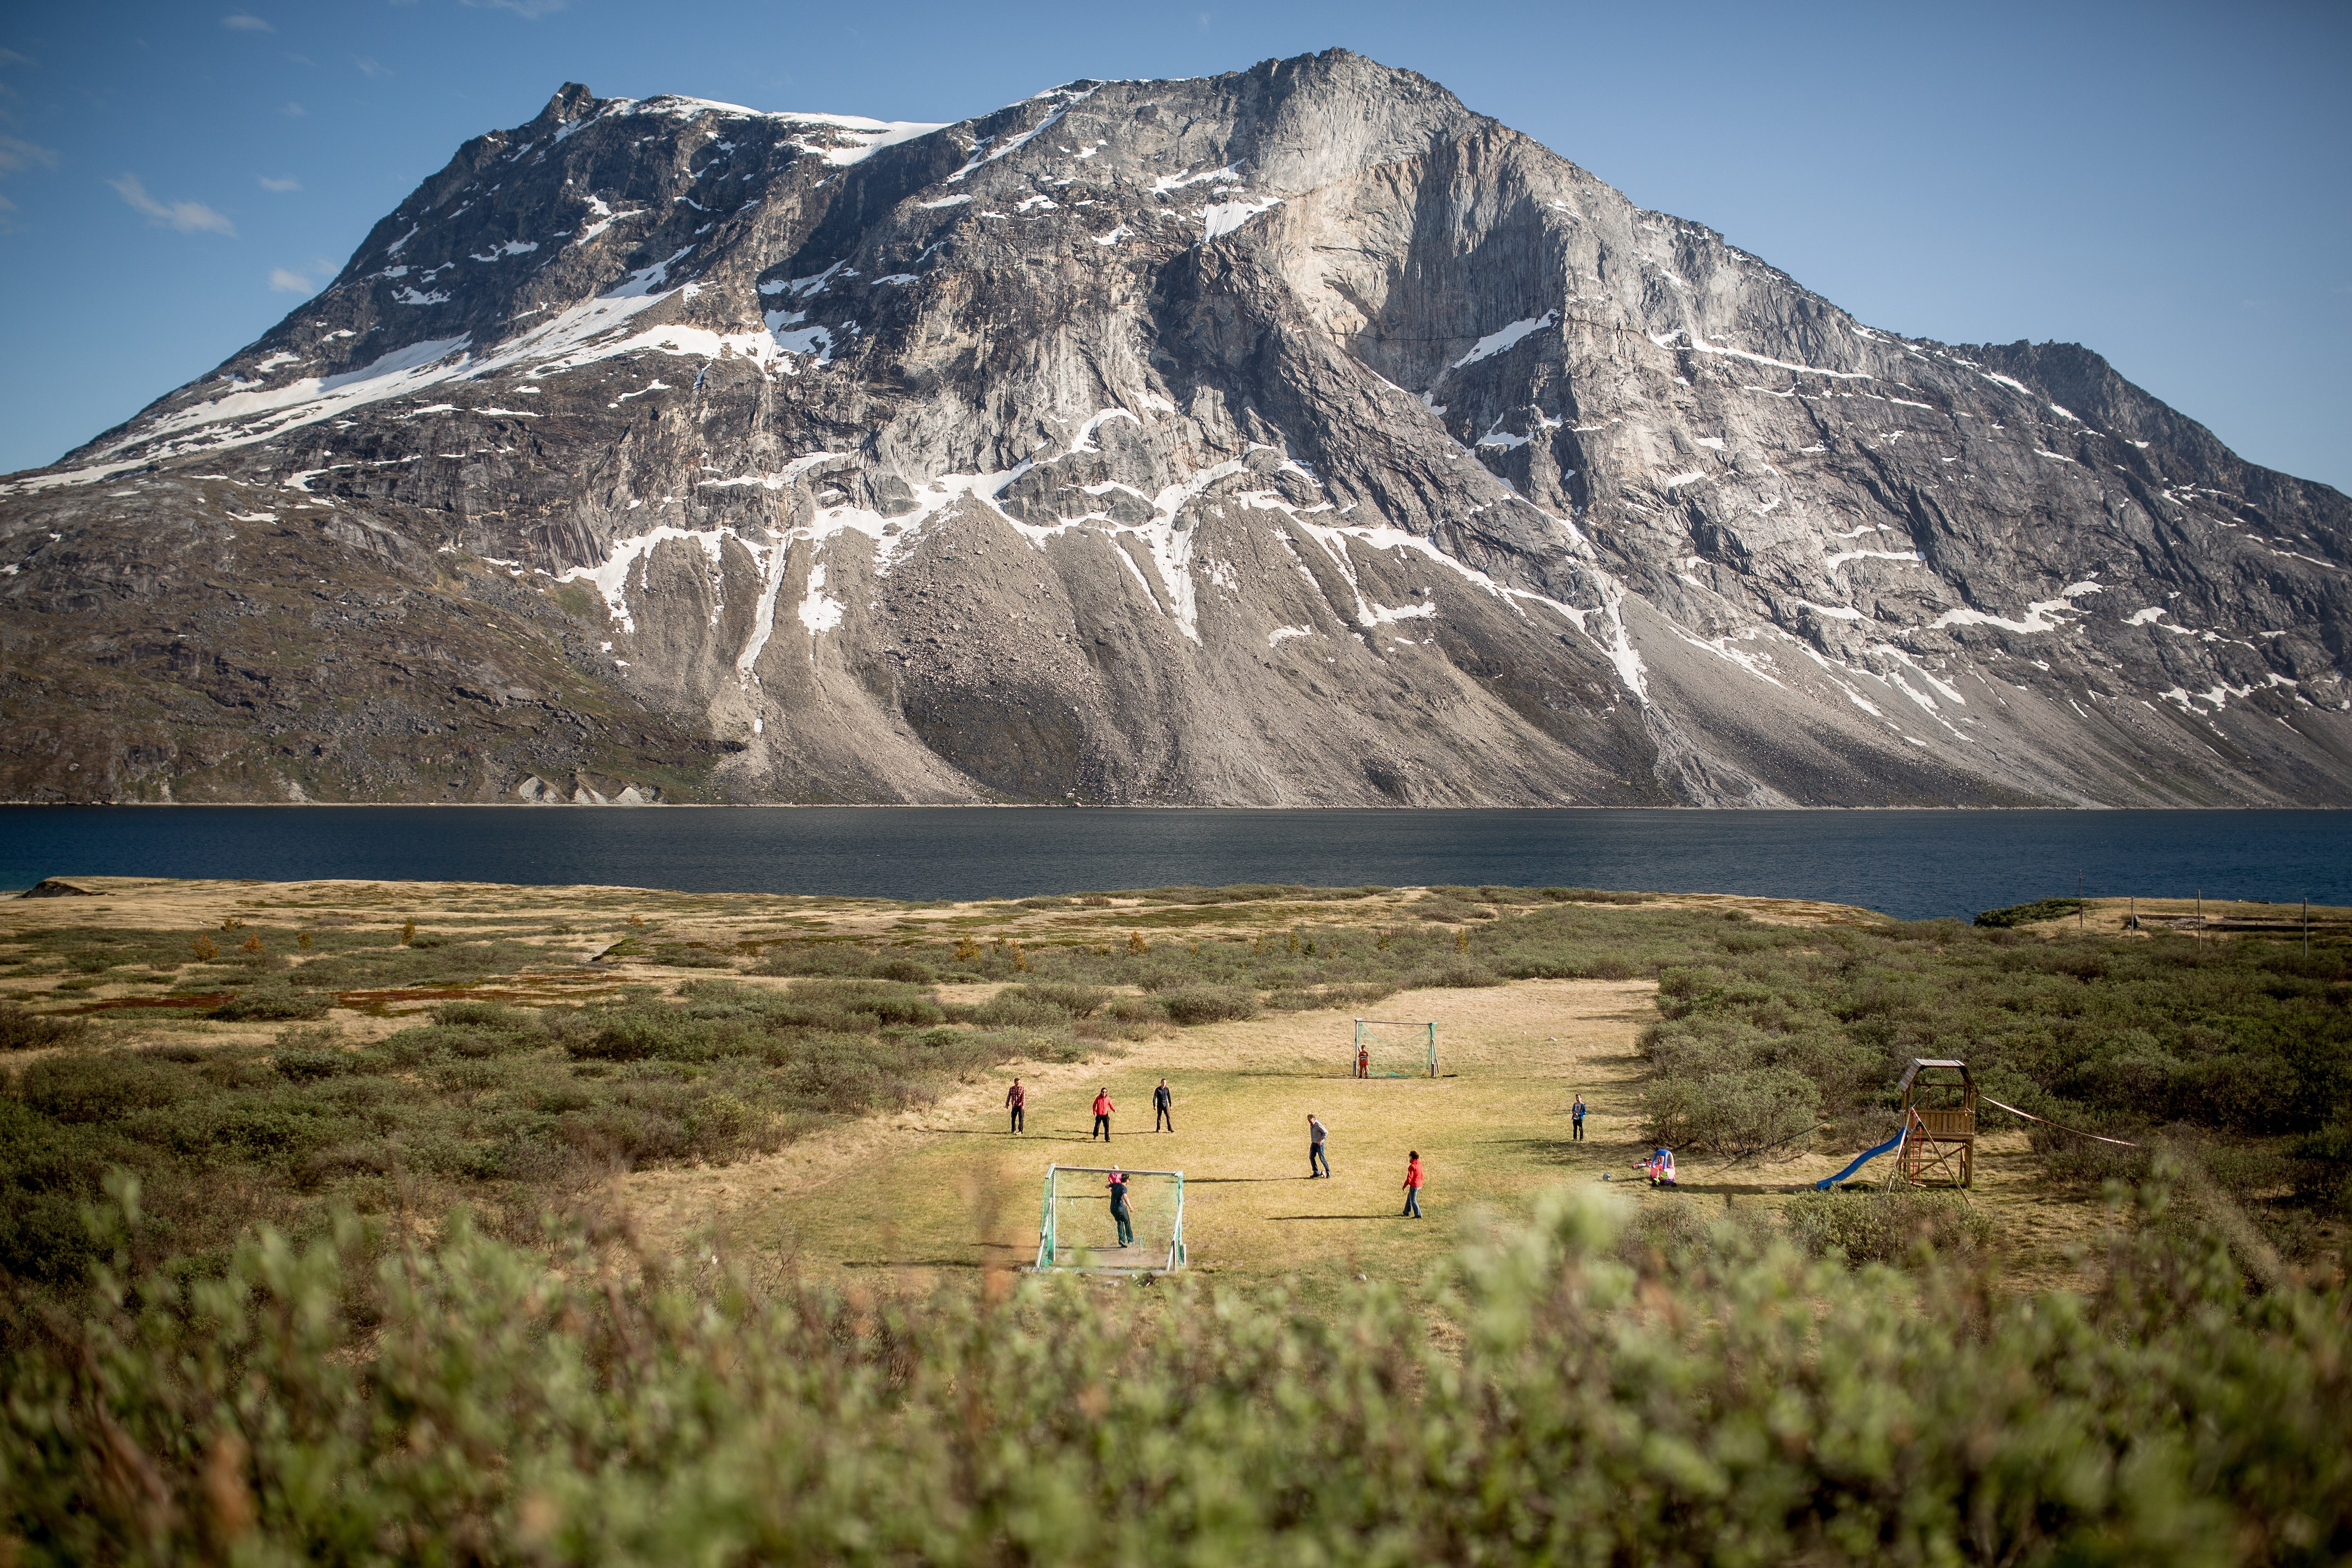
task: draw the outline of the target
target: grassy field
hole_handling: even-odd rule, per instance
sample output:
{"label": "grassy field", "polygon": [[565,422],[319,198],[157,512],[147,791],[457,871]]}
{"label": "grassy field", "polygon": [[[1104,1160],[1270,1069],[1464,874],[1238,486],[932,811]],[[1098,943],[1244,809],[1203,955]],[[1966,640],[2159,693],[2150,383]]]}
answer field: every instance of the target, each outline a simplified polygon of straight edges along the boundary
{"label": "grassy field", "polygon": [[[1801,1149],[1769,1159],[1685,1158],[1676,1192],[1651,1192],[1637,1169],[1648,1150],[1640,1032],[1656,1017],[1649,983],[1528,980],[1490,989],[1406,991],[1381,1005],[1382,1016],[1435,1020],[1444,1052],[1441,1078],[1357,1080],[1347,1075],[1350,1015],[1320,1011],[1202,1026],[1128,1047],[1122,1058],[1074,1064],[1017,1062],[929,1106],[813,1135],[785,1149],[725,1167],[676,1167],[632,1173],[619,1182],[626,1205],[655,1237],[707,1233],[726,1250],[789,1259],[814,1272],[888,1269],[914,1279],[1028,1262],[1036,1250],[1042,1173],[1049,1163],[1182,1170],[1187,1180],[1187,1239],[1194,1269],[1245,1280],[1290,1279],[1318,1295],[1356,1277],[1412,1282],[1450,1254],[1463,1235],[1525,1222],[1540,1194],[1562,1184],[1618,1186],[1635,1205],[1714,1212],[1728,1203],[1771,1214],[1808,1184],[1842,1167],[1855,1150]],[[2014,1285],[2077,1283],[2080,1248],[2099,1222],[2099,1205],[2046,1178],[2021,1131],[1988,1138],[1974,1200],[1991,1221]],[[1423,1222],[1402,1218],[1402,1181],[1409,1150],[1424,1158]],[[1307,1113],[1328,1126],[1332,1180],[1307,1180]],[[1009,1134],[1002,1089],[1016,1071],[1032,1092],[1025,1135]],[[1165,1076],[1176,1099],[1174,1133],[1151,1132],[1150,1088]],[[1103,1087],[1119,1108],[1109,1145],[1091,1136],[1090,1102]],[[1585,1140],[1572,1142],[1567,1107],[1580,1091],[1589,1105]]]}
{"label": "grassy field", "polygon": [[[2001,1097],[2071,1123],[2190,1146],[2275,1248],[2321,1266],[2341,1247],[2341,1203],[2304,1190],[2343,1063],[2327,1056],[2309,1124],[2194,1125],[2168,1106],[2273,1108],[2281,1060],[2231,1046],[2224,1029],[2297,1039],[2342,1019],[2343,912],[2319,911],[2320,959],[2263,959],[2282,910],[2212,905],[2195,936],[2167,929],[2194,908],[2105,906],[2020,910],[2022,924],[1904,926],[1861,910],[1798,901],[1502,889],[1222,889],[936,904],[451,885],[186,883],[88,881],[94,896],[0,903],[9,1099],[0,1096],[0,1181],[12,1186],[13,1259],[70,1255],[105,1167],[126,1163],[146,1180],[160,1245],[218,1256],[248,1219],[315,1229],[335,1207],[429,1214],[464,1201],[525,1237],[542,1211],[622,1203],[663,1247],[702,1237],[814,1274],[971,1272],[1032,1255],[1045,1166],[1105,1161],[1086,1135],[1093,1091],[1107,1086],[1120,1107],[1111,1153],[1126,1163],[1184,1170],[1193,1267],[1240,1280],[1412,1279],[1445,1255],[1465,1225],[1516,1224],[1549,1186],[1627,1183],[1660,1131],[1677,1127],[1682,1190],[1634,1199],[1662,1211],[1742,1205],[1759,1221],[1886,1132],[1888,1065],[1907,1054],[1967,1054]],[[2020,1288],[2077,1283],[2103,1176],[2138,1168],[2097,1147],[1989,1115],[1971,1220]],[[1444,1076],[1355,1082],[1346,1072],[1354,1015],[1436,1022]],[[1429,1173],[1421,1224],[1398,1215],[1405,1154],[1418,1147]],[[1335,1181],[1305,1180],[1307,1112],[1329,1125]],[[1006,1136],[1001,1097],[1016,1071],[1034,1092],[1028,1134]],[[1149,1133],[1150,1086],[1165,1075],[1177,1094],[1177,1133]],[[1570,1142],[1565,1108],[1580,1089],[1593,1110],[1585,1143]]]}
{"label": "grassy field", "polygon": [[[1496,989],[1403,992],[1383,1005],[1383,1015],[1436,1020],[1444,1054],[1440,1079],[1350,1079],[1351,1017],[1328,1010],[1209,1025],[1129,1047],[1122,1058],[1080,1064],[1014,1064],[922,1110],[811,1140],[776,1155],[722,1171],[682,1169],[633,1173],[624,1184],[631,1206],[665,1233],[712,1223],[737,1247],[772,1247],[829,1267],[971,1268],[1034,1254],[1042,1173],[1048,1163],[1178,1169],[1186,1174],[1188,1242],[1194,1268],[1232,1274],[1413,1278],[1451,1244],[1458,1219],[1479,1207],[1524,1213],[1537,1190],[1563,1179],[1627,1178],[1639,1144],[1637,1031],[1652,1016],[1646,984],[1529,981]],[[1421,1225],[1400,1217],[1406,1153],[1420,1149],[1429,1179]],[[1330,1127],[1331,1181],[1307,1181],[1307,1113]],[[1032,1092],[1025,1135],[1009,1135],[1002,1088],[1016,1069]],[[1151,1132],[1150,1089],[1165,1076],[1175,1097],[1175,1132]],[[1092,1097],[1107,1087],[1118,1108],[1109,1144],[1090,1137]],[[1595,1110],[1582,1150],[1569,1143],[1566,1107],[1580,1089]]]}
{"label": "grassy field", "polygon": [[[1517,889],[1172,889],[968,904],[703,897],[620,889],[110,882],[0,912],[0,1562],[1275,1562],[2335,1563],[2352,1557],[2352,1296],[2343,1286],[2352,1156],[2352,921],[2326,910],[2308,956],[2281,910],[2032,906],[1965,926],[1772,900]],[[1049,1162],[1184,1170],[1192,1268],[1154,1283],[1024,1276]],[[1888,1128],[1902,1061],[1953,1053],[2040,1123],[1989,1113],[1969,1194],[1809,1189]],[[1442,1076],[1353,1080],[1351,1017],[1435,1021]],[[1680,1145],[1683,1185],[1658,1193],[1630,1178],[1662,1131]],[[1335,1180],[1307,1179],[1307,1114],[1329,1124]],[[1426,1220],[1400,1216],[1405,1151],[1424,1155]],[[1032,1089],[1029,1131],[1006,1133],[1003,1090],[1016,1071]],[[1109,1148],[1086,1136],[1097,1088],[1119,1104]],[[1159,1078],[1175,1090],[1176,1132],[1148,1131]],[[1567,1105],[1584,1093],[1588,1139],[1570,1142]]]}

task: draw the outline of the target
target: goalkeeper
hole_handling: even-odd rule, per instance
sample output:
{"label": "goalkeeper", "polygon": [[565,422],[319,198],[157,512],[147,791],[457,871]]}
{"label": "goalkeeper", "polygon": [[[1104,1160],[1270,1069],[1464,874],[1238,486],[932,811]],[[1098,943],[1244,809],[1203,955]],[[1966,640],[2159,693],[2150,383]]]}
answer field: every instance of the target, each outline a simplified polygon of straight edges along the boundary
{"label": "goalkeeper", "polygon": [[1117,1245],[1122,1248],[1133,1246],[1133,1233],[1129,1201],[1128,1176],[1115,1166],[1109,1173],[1108,1181],[1110,1211],[1117,1231]]}

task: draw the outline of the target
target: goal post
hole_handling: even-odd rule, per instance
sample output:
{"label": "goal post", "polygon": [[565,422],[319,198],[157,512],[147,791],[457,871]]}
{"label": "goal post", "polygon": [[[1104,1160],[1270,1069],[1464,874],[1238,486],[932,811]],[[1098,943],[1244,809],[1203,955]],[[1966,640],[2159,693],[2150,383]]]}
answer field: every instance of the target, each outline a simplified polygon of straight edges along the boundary
{"label": "goal post", "polygon": [[1162,1273],[1181,1268],[1187,1260],[1183,1229],[1183,1175],[1176,1171],[1126,1171],[1131,1241],[1121,1246],[1109,1200],[1109,1167],[1076,1167],[1050,1165],[1045,1177],[1040,1237],[1034,1269],[1111,1273]]}
{"label": "goal post", "polygon": [[1435,1024],[1360,1019],[1354,1020],[1354,1037],[1349,1062],[1349,1075],[1374,1078],[1439,1077],[1439,1060]]}

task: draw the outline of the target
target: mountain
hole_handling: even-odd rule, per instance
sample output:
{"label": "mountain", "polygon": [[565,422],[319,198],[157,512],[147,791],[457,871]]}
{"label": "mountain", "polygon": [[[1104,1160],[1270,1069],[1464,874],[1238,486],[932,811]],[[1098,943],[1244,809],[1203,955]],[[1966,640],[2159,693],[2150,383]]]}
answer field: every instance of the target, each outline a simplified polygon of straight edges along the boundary
{"label": "mountain", "polygon": [[61,460],[0,483],[0,795],[21,800],[669,800],[1324,805],[2352,805],[2347,497],[2249,464],[2078,346],[1939,344],[1868,327],[1700,225],[1650,211],[1421,77],[1338,50],[1200,80],[1072,83],[975,120],[938,127],[561,90],[530,123],[477,138],[375,227],[332,285],[219,368]]}

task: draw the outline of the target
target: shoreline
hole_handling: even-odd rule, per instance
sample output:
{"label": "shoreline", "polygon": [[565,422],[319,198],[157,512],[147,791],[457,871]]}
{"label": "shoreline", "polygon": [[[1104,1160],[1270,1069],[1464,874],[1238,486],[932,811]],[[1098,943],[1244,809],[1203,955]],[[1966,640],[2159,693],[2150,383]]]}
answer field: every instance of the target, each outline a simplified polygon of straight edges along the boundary
{"label": "shoreline", "polygon": [[1788,805],[1762,806],[1546,805],[1276,805],[1208,804],[1089,804],[1035,802],[897,803],[853,802],[509,802],[143,801],[0,802],[0,810],[39,812],[71,810],[419,810],[544,812],[554,811],[961,811],[1308,814],[1362,813],[1407,817],[1472,814],[1602,813],[1727,817],[1828,814],[1884,815],[1888,814],[2018,816],[2219,815],[2340,814],[2352,811],[2352,805]]}

